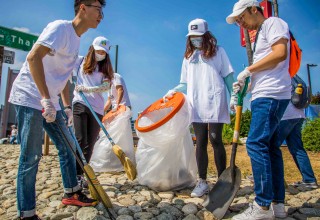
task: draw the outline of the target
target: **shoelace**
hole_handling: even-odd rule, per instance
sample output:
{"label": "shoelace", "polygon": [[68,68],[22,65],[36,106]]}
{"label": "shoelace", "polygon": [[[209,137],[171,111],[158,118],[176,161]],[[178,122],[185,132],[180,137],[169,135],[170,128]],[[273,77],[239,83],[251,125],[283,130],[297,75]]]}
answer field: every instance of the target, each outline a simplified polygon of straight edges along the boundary
{"label": "shoelace", "polygon": [[253,204],[249,204],[249,208],[244,211],[246,212],[242,213],[247,216],[250,216],[253,212],[254,214],[254,209],[255,211],[254,206]]}

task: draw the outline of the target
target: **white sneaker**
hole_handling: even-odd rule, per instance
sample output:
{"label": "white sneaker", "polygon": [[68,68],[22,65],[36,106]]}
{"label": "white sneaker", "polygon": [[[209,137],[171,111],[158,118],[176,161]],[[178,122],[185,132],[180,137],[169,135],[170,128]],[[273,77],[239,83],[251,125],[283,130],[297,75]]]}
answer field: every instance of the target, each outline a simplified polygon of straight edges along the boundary
{"label": "white sneaker", "polygon": [[249,204],[249,206],[243,213],[233,216],[232,220],[273,220],[274,218],[273,212],[271,209],[267,210],[263,210],[254,200],[253,204]]}
{"label": "white sneaker", "polygon": [[206,181],[207,180],[199,179],[196,186],[193,190],[191,194],[191,197],[200,197],[204,195],[204,194],[209,192],[209,187]]}
{"label": "white sneaker", "polygon": [[271,210],[272,210],[275,217],[278,218],[285,218],[287,217],[287,213],[285,209],[285,207],[283,203],[273,204],[272,202],[271,206]]}

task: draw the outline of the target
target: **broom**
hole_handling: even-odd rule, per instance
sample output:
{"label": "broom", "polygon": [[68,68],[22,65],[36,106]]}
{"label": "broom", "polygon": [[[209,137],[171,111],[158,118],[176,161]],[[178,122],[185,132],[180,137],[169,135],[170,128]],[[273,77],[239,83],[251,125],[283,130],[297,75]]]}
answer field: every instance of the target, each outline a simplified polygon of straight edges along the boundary
{"label": "broom", "polygon": [[[87,178],[89,182],[89,187],[90,193],[94,199],[96,199],[102,202],[102,203],[106,209],[111,219],[116,219],[116,215],[113,209],[112,203],[111,203],[110,199],[99,182],[91,166],[87,163],[80,146],[76,139],[76,138],[72,130],[72,126],[68,127],[70,135],[71,135],[81,158],[81,160],[76,153],[76,152],[72,147],[61,127],[58,123],[56,123],[66,142],[70,148],[75,157],[77,161]],[[65,119],[67,119],[66,113],[62,110],[61,111]],[[61,103],[60,101],[60,105],[61,107]]]}
{"label": "broom", "polygon": [[97,115],[94,111],[92,107],[81,90],[79,93],[80,95],[95,118],[97,122],[103,131],[110,142],[112,146],[112,149],[115,154],[119,159],[124,168],[125,171],[128,178],[128,179],[133,180],[136,178],[137,172],[135,165],[132,162],[126,155],[119,145],[116,145],[107,131],[100,120]]}

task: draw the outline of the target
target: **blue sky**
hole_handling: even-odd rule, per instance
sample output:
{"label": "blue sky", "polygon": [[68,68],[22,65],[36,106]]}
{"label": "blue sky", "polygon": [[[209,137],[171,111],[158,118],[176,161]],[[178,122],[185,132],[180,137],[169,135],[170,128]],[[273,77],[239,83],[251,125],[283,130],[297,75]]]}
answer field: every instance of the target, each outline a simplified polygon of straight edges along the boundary
{"label": "blue sky", "polygon": [[[235,0],[204,0],[198,1],[170,0],[107,0],[107,4],[104,10],[104,19],[96,29],[89,30],[81,38],[80,54],[85,55],[93,39],[98,36],[105,36],[115,45],[119,45],[118,71],[125,79],[133,108],[133,117],[137,118],[137,112],[142,111],[149,105],[161,97],[170,89],[178,84],[180,77],[180,70],[185,49],[187,26],[192,19],[202,18],[208,21],[209,29],[218,39],[218,44],[224,47],[235,70],[235,78],[243,68],[248,63],[245,48],[240,46],[239,28],[234,25],[228,25],[225,21],[226,16],[231,13]],[[278,0],[279,16],[287,22],[303,51],[302,65],[299,74],[303,79],[307,80],[307,72],[306,63],[319,65],[310,69],[313,93],[320,91],[320,48],[319,44],[320,36],[320,0]],[[1,8],[0,25],[6,27],[13,28],[38,35],[49,22],[59,19],[72,20],[74,16],[73,9],[73,0],[35,0],[31,1],[12,0],[1,2]],[[3,64],[3,74],[7,73],[8,67],[19,70],[28,53],[14,50],[16,53],[15,65]],[[113,60],[115,51],[111,50],[111,56]],[[249,107],[249,102],[245,101],[245,108]]]}

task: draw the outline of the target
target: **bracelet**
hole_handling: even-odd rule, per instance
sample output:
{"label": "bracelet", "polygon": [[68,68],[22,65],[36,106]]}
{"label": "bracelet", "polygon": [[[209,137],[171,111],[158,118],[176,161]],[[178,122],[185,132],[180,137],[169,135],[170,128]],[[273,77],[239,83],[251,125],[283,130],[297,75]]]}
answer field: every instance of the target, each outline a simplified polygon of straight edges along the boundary
{"label": "bracelet", "polygon": [[66,106],[65,105],[64,109],[72,109],[70,105]]}

